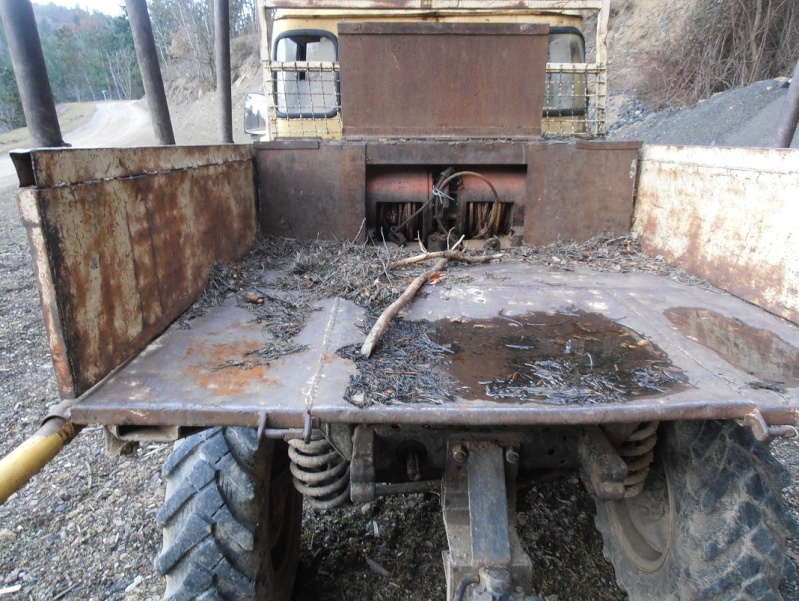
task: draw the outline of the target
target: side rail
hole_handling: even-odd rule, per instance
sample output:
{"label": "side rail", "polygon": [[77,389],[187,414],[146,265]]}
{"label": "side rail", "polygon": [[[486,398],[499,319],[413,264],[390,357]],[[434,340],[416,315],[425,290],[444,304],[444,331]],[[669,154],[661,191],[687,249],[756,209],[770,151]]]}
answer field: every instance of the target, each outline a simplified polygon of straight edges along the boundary
{"label": "side rail", "polygon": [[190,306],[205,286],[214,262],[230,262],[244,255],[253,245],[256,227],[253,163],[249,146],[212,146],[121,149],[45,149],[13,154],[21,185],[17,202],[29,237],[48,337],[61,398],[77,397],[122,363],[131,358]]}
{"label": "side rail", "polygon": [[796,192],[799,187],[799,151],[778,149],[659,146],[644,146],[640,154],[634,226],[649,253],[659,255],[719,287],[799,325],[799,238],[796,234],[799,213]]}

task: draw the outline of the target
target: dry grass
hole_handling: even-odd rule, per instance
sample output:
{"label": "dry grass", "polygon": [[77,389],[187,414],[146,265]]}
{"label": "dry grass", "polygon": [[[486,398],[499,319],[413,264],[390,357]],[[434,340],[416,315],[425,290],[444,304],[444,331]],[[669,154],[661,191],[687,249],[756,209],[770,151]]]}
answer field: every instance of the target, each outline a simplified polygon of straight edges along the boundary
{"label": "dry grass", "polygon": [[[66,103],[57,106],[57,112],[62,133],[68,132],[88,122],[94,113],[95,107],[93,103]],[[0,152],[6,152],[18,148],[29,148],[36,145],[32,138],[27,127],[23,127],[0,134]]]}

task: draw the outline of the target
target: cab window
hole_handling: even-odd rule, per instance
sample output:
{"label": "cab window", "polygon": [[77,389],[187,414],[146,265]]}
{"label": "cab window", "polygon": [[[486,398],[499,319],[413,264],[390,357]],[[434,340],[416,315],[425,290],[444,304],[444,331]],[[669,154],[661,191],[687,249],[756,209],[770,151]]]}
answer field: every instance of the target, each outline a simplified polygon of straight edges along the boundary
{"label": "cab window", "polygon": [[322,31],[297,31],[281,34],[274,42],[273,60],[282,63],[327,63],[329,66],[310,66],[306,69],[297,71],[289,70],[277,70],[273,76],[275,91],[277,116],[285,118],[328,118],[336,115],[338,104],[338,78],[331,65],[338,60],[337,40],[333,34]]}
{"label": "cab window", "polygon": [[[544,115],[549,117],[581,115],[585,114],[587,102],[586,93],[586,77],[585,73],[563,72],[547,74],[544,110]],[[585,42],[582,34],[578,29],[571,27],[554,27],[550,29],[548,52],[548,63],[585,63]]]}

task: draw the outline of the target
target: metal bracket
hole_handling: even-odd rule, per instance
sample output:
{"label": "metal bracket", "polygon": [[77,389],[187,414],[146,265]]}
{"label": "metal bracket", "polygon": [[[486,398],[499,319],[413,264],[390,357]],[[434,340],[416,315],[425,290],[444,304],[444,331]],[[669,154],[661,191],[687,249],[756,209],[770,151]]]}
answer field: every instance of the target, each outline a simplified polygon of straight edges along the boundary
{"label": "metal bracket", "polygon": [[[788,439],[799,438],[799,430],[796,425],[769,425],[759,410],[755,409],[744,417],[743,421],[743,425],[750,428],[758,441],[765,442],[771,441],[774,437],[782,437]],[[799,413],[795,417],[795,421],[799,423]]]}
{"label": "metal bracket", "polygon": [[376,495],[375,488],[374,441],[375,429],[360,424],[355,430],[353,437],[352,459],[350,467],[350,488],[351,500],[355,503],[363,503],[373,501]]}
{"label": "metal bracket", "polygon": [[600,428],[596,426],[591,426],[585,428],[578,450],[582,474],[588,489],[600,499],[605,500],[618,500],[625,497],[625,481],[628,475],[628,466]]}
{"label": "metal bracket", "polygon": [[515,485],[518,461],[508,461],[518,456],[496,442],[453,438],[448,440],[446,472],[442,485],[443,514],[449,547],[443,554],[447,583],[447,599],[467,600],[527,599],[532,592],[532,561],[524,551],[516,530]]}

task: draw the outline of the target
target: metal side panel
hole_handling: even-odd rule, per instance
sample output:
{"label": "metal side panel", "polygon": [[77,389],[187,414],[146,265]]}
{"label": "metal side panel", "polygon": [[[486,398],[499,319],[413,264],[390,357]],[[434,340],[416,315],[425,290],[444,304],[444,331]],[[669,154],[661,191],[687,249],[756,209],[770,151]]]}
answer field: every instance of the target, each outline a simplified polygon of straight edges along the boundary
{"label": "metal side panel", "polygon": [[[580,269],[570,272],[554,272],[512,261],[492,266],[448,269],[404,315],[404,319],[429,321],[495,318],[501,310],[506,318],[541,311],[581,311],[598,313],[640,334],[665,352],[674,367],[686,375],[685,385],[660,393],[614,402],[555,404],[544,401],[504,401],[483,397],[465,400],[458,392],[454,401],[437,404],[395,404],[357,408],[343,398],[356,364],[336,354],[342,346],[362,343],[362,311],[348,301],[330,300],[322,303],[296,341],[308,347],[302,352],[266,363],[255,360],[250,352],[262,345],[264,333],[252,313],[233,305],[221,307],[204,317],[193,320],[189,331],[173,327],[141,354],[91,391],[71,411],[76,423],[207,426],[220,424],[255,426],[266,412],[269,427],[300,428],[308,411],[314,420],[374,424],[424,424],[440,426],[491,426],[564,425],[676,419],[741,418],[758,408],[769,423],[795,424],[799,416],[799,369],[794,358],[799,351],[799,328],[735,297],[681,284],[665,278],[637,273],[601,273]],[[771,390],[751,384],[757,378],[748,372],[759,367],[786,381],[785,390]],[[678,328],[673,323],[674,316],[694,316]]]}
{"label": "metal side panel", "polygon": [[583,241],[604,232],[620,235],[629,232],[632,218],[636,164],[640,142],[579,141],[570,143],[550,143],[542,146],[533,144],[528,146],[528,197],[525,209],[524,239],[528,244],[543,245],[562,240]]}
{"label": "metal side panel", "polygon": [[573,142],[530,141],[520,142],[450,141],[398,142],[376,140],[365,143],[358,141],[327,142],[305,141],[273,142],[256,146],[261,228],[265,234],[301,239],[328,238],[353,238],[361,232],[365,216],[367,168],[375,166],[408,165],[423,173],[436,166],[451,165],[467,166],[479,172],[483,166],[514,165],[527,168],[526,189],[523,200],[516,209],[525,222],[522,230],[525,242],[537,245],[562,240],[585,240],[604,232],[623,234],[629,232],[632,218],[636,160],[640,144],[636,142],[581,141]]}
{"label": "metal side panel", "polygon": [[354,239],[363,232],[365,213],[365,144],[312,143],[280,142],[261,146],[256,150],[259,184],[259,216],[261,231],[266,235],[303,239],[325,238],[330,239]]}
{"label": "metal side panel", "polygon": [[641,155],[634,228],[641,236],[641,242],[650,254],[659,255],[721,288],[794,322],[799,323],[799,244],[796,228],[799,223],[799,151],[777,149],[658,146],[645,146]]}
{"label": "metal side panel", "polygon": [[[251,249],[256,229],[253,166],[248,147],[222,147],[32,151],[30,156],[38,186],[20,190],[19,207],[31,243],[47,330],[61,397],[70,398],[81,394],[119,365],[136,354],[191,305],[206,284],[209,271],[215,262],[231,262]],[[164,161],[156,166],[149,151]]]}
{"label": "metal side panel", "polygon": [[[64,149],[49,148],[30,151],[15,151],[11,153],[16,164],[22,187],[35,185],[39,188],[47,188],[101,180],[105,180],[208,166],[248,160],[251,154],[250,146],[243,145],[224,145],[220,146],[189,146],[179,147],[169,146],[126,148],[110,148]],[[26,162],[29,168],[22,168]]]}

